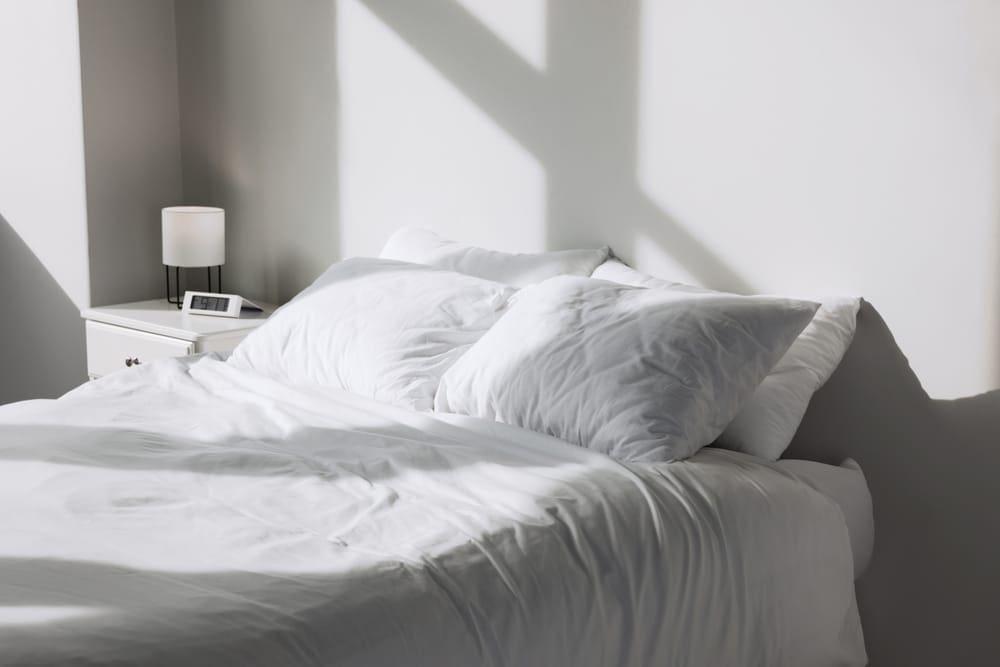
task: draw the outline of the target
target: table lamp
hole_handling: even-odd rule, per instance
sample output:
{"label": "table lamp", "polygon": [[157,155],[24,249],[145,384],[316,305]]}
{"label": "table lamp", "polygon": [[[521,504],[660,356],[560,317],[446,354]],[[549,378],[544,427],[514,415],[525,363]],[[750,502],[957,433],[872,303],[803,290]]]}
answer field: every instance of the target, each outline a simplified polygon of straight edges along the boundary
{"label": "table lamp", "polygon": [[[222,208],[199,206],[177,206],[162,208],[162,261],[165,266],[168,302],[180,309],[183,303],[183,293],[180,282],[180,268],[206,268],[208,273],[208,291],[212,291],[212,266],[217,269],[218,285],[215,291],[222,292],[221,268],[225,261],[225,213]],[[170,267],[174,267],[174,280],[177,292],[176,301],[171,295]]]}

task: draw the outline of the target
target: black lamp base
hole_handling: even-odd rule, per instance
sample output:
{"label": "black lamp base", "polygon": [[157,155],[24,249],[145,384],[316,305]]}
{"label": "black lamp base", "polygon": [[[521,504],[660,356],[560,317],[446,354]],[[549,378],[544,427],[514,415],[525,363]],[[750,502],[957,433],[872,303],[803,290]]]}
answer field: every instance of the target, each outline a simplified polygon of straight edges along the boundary
{"label": "black lamp base", "polygon": [[[176,305],[177,309],[181,309],[183,305],[183,291],[181,290],[180,275],[180,267],[174,267],[174,282],[177,293],[176,299],[172,298],[171,293],[170,266],[164,265],[165,269],[167,300],[170,304]],[[215,290],[212,289],[212,267],[206,267],[208,279],[208,286],[207,291],[212,292],[221,293],[222,289],[222,274],[221,265],[214,267],[217,271],[217,280],[218,284]]]}

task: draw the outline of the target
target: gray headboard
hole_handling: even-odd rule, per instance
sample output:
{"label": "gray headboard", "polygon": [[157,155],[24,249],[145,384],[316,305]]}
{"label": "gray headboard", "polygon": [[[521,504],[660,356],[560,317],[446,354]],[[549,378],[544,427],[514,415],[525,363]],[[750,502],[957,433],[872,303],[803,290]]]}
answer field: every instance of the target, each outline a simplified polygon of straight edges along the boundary
{"label": "gray headboard", "polygon": [[862,303],[856,336],[838,370],[816,395],[786,456],[837,463],[849,455],[860,463],[869,481],[875,506],[876,536],[872,565],[858,583],[858,595],[872,665],[980,664],[982,655],[1000,655],[1000,634],[995,631],[1000,614],[1000,585],[994,571],[1000,561],[1000,447],[1000,390],[952,401],[932,400],[924,391],[881,316],[870,303]]}

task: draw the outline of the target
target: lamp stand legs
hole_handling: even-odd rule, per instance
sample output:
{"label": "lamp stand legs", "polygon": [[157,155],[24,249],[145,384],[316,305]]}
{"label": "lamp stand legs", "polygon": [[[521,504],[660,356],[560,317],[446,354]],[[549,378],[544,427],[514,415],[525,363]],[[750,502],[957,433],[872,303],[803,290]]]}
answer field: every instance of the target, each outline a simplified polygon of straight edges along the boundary
{"label": "lamp stand legs", "polygon": [[[178,310],[182,308],[184,299],[180,281],[180,267],[174,267],[174,283],[176,290],[176,299],[172,296],[171,291],[170,266],[164,265],[165,271],[167,298],[168,303],[176,306]],[[212,278],[212,267],[207,267],[208,286],[207,291],[217,293],[221,293],[222,289],[222,266],[216,266],[217,278],[217,286],[213,291]]]}

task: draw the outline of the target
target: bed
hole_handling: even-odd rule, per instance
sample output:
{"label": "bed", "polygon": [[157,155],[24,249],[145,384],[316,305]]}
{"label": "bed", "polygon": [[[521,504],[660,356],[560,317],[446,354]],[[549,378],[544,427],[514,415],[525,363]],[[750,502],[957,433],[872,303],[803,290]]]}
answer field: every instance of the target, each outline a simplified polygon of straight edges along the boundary
{"label": "bed", "polygon": [[0,409],[0,664],[286,665],[863,665],[867,658],[852,585],[870,550],[863,479],[856,469],[773,461],[708,446],[681,460],[629,462],[543,433],[481,417],[401,406],[337,387],[290,383],[210,354],[149,364],[88,383],[56,401],[28,401]]}

